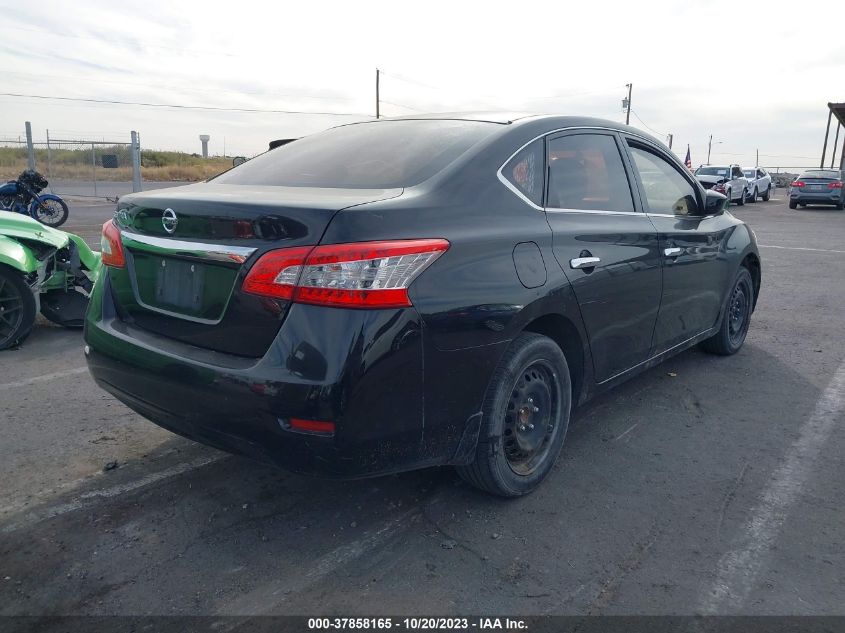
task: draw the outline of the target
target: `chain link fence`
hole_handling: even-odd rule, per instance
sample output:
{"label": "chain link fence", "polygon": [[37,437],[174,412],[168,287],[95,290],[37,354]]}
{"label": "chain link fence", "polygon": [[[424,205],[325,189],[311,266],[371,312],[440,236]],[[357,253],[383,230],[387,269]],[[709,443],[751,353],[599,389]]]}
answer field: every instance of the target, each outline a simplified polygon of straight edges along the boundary
{"label": "chain link fence", "polygon": [[102,140],[51,138],[48,130],[45,140],[17,139],[0,139],[0,177],[5,180],[14,179],[25,169],[34,168],[48,178],[50,191],[62,196],[67,196],[115,199],[124,194],[141,190],[140,136],[133,130],[127,140]]}

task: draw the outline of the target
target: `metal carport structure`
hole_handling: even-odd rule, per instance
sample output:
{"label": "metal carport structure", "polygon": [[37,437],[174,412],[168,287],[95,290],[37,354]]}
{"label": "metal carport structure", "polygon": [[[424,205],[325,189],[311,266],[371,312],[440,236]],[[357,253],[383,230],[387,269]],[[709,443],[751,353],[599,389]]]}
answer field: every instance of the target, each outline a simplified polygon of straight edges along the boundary
{"label": "metal carport structure", "polygon": [[[845,103],[828,103],[829,113],[823,148],[820,164],[820,168],[824,168],[827,155],[828,142],[830,134],[830,130],[833,117],[835,117],[837,121],[835,136],[831,150],[831,154],[829,167],[834,168],[836,158],[837,146],[840,135],[840,131],[845,125]],[[842,150],[839,160],[839,169],[845,171],[845,138],[843,138]]]}

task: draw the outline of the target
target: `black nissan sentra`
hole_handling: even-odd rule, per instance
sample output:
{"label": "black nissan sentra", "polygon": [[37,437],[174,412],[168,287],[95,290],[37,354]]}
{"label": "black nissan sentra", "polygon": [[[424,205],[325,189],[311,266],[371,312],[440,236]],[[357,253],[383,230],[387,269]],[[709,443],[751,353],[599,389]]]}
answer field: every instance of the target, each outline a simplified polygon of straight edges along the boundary
{"label": "black nissan sentra", "polygon": [[89,368],[98,384],[146,418],[188,438],[300,472],[322,476],[361,477],[438,465],[453,465],[469,483],[496,494],[512,497],[530,492],[548,475],[562,447],[572,409],[602,391],[697,343],[715,354],[732,355],[742,347],[760,288],[760,258],[752,230],[725,210],[725,196],[704,190],[665,146],[634,128],[591,118],[483,114],[391,119],[336,127],[273,150],[204,183],[125,196],[103,230],[103,273],[90,300],[85,336]]}

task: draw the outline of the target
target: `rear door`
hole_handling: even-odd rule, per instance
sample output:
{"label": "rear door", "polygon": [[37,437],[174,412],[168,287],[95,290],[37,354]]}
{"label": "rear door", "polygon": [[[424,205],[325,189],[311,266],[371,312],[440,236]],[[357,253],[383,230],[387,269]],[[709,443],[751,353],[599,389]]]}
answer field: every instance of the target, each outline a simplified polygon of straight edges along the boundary
{"label": "rear door", "polygon": [[553,232],[553,248],[556,259],[572,284],[589,338],[596,380],[602,382],[648,359],[661,291],[660,267],[657,232],[647,216],[636,208],[621,154],[618,137],[612,132],[578,130],[549,137],[547,142],[548,172],[546,215]]}
{"label": "rear door", "polygon": [[711,328],[717,322],[730,271],[727,253],[730,247],[728,241],[734,226],[726,215],[703,217],[699,214],[704,202],[701,190],[688,175],[681,165],[658,147],[640,139],[627,137],[628,151],[640,185],[642,203],[658,232],[663,272],[663,287],[660,309],[654,334],[654,355],[668,350]]}

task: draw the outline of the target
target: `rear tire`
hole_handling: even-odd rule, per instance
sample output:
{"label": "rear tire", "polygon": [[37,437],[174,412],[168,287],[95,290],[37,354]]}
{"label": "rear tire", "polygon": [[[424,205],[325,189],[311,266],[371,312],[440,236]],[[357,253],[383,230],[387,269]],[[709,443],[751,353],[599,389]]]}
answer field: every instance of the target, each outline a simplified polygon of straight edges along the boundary
{"label": "rear tire", "polygon": [[797,202],[790,200],[789,204],[789,208],[792,209],[796,209],[798,205],[797,206]]}
{"label": "rear tire", "polygon": [[34,325],[36,312],[35,299],[31,289],[25,282],[20,273],[6,266],[0,266],[0,351],[17,345],[29,335]]}
{"label": "rear tire", "polygon": [[518,497],[532,492],[551,471],[563,444],[570,416],[572,389],[567,361],[559,346],[549,338],[536,333],[523,333],[513,341],[504,354],[493,374],[483,402],[481,427],[474,461],[471,465],[457,467],[457,472],[469,484],[492,494],[505,497]]}
{"label": "rear tire", "polygon": [[838,210],[842,210],[845,209],[845,201],[841,201],[836,205],[836,209]]}
{"label": "rear tire", "polygon": [[754,288],[752,278],[748,269],[742,266],[736,276],[722,316],[720,328],[717,333],[700,344],[701,348],[710,353],[720,355],[732,355],[739,351],[744,343],[747,334],[754,303]]}

